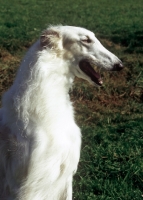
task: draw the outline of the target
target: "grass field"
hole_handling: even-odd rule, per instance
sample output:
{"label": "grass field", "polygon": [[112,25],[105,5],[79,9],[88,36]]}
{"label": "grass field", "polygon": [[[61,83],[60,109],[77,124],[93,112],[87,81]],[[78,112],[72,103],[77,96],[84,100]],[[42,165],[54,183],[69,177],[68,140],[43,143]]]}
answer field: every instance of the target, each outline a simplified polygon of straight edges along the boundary
{"label": "grass field", "polygon": [[107,48],[119,57],[125,65],[125,69],[118,73],[101,72],[104,82],[104,86],[100,88],[95,88],[82,80],[75,80],[76,84],[71,92],[71,98],[75,106],[77,122],[82,129],[83,139],[81,157],[77,174],[74,179],[74,199],[79,200],[139,200],[143,199],[143,25],[142,21],[143,17],[143,4],[142,0],[128,0],[124,1],[118,0],[114,1],[110,0],[83,1],[79,0],[66,1],[62,0],[57,1],[35,0],[6,0],[4,1],[0,0],[1,9],[0,16],[0,95],[11,85],[21,59],[27,49],[39,36],[41,31],[49,24],[65,24],[85,27],[95,32],[96,35]]}

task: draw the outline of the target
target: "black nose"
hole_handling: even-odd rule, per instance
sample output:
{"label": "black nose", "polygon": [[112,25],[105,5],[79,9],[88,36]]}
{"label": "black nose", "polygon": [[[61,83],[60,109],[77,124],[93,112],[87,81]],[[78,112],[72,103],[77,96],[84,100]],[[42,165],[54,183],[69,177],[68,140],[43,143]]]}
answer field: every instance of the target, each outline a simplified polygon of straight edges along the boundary
{"label": "black nose", "polygon": [[113,67],[113,71],[119,71],[123,69],[123,65],[122,62],[118,62],[120,63],[115,63]]}

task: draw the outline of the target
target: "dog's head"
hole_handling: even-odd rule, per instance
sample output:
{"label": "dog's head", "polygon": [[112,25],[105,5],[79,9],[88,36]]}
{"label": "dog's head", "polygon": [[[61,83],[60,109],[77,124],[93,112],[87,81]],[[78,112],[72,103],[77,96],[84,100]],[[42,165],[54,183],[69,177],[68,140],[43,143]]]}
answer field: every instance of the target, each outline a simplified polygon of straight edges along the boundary
{"label": "dog's head", "polygon": [[117,71],[122,70],[123,66],[122,62],[113,54],[106,49],[99,41],[95,36],[93,32],[90,31],[83,28],[68,26],[54,26],[56,27],[51,27],[44,31],[41,36],[41,47],[51,49],[51,51],[55,51],[56,54],[57,52],[57,56],[61,56],[69,64],[70,70],[76,76],[84,79],[88,81],[93,84],[102,85],[102,80],[100,74],[96,72],[95,68],[97,67],[107,69],[105,70]]}

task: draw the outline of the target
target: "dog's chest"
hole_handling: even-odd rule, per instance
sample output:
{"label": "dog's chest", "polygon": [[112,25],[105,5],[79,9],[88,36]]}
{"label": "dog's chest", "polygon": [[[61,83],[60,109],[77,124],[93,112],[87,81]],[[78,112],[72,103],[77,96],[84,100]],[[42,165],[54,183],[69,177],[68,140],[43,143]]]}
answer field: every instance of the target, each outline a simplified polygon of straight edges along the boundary
{"label": "dog's chest", "polygon": [[60,169],[60,173],[71,173],[74,171],[76,171],[77,165],[79,161],[80,154],[81,142],[81,136],[80,129],[75,125],[69,128],[69,126],[66,131],[59,137],[58,136],[58,140],[56,140],[55,146],[57,146],[57,149],[55,153],[55,160],[57,156],[58,158],[59,156],[60,164],[59,162]]}
{"label": "dog's chest", "polygon": [[[76,124],[75,125],[69,126],[63,129],[59,129],[55,132],[44,137],[42,135],[42,131],[40,137],[41,139],[42,137],[41,141],[38,142],[38,146],[37,147],[34,151],[32,157],[32,161],[36,171],[40,170],[39,175],[45,179],[47,175],[47,177],[52,180],[49,180],[53,182],[58,179],[66,176],[67,177],[71,175],[76,171],[79,160],[80,155],[81,141],[81,135],[80,130]],[[32,171],[33,174],[33,171],[31,167],[30,167]],[[54,174],[52,173],[54,170]]]}

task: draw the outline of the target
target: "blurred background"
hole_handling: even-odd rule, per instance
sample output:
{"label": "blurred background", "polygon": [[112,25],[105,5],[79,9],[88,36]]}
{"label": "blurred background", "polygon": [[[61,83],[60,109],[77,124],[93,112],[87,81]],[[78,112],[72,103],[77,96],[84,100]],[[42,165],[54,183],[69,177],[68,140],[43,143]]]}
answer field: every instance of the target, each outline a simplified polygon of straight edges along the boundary
{"label": "blurred background", "polygon": [[70,93],[76,112],[76,121],[82,130],[83,138],[81,157],[79,165],[78,171],[74,178],[74,190],[73,199],[80,200],[138,200],[143,199],[143,0],[134,0],[90,0],[86,1],[78,0],[57,0],[30,0],[0,0],[1,9],[0,16],[0,96],[2,96],[3,92],[9,88],[12,83],[21,60],[28,48],[37,40],[40,35],[41,31],[50,25],[58,25],[58,24],[84,27],[94,32],[96,36],[104,46],[119,57],[123,61],[125,68],[121,71],[117,73],[101,72],[105,84],[101,87],[94,87],[82,80],[76,78],[74,88]]}

